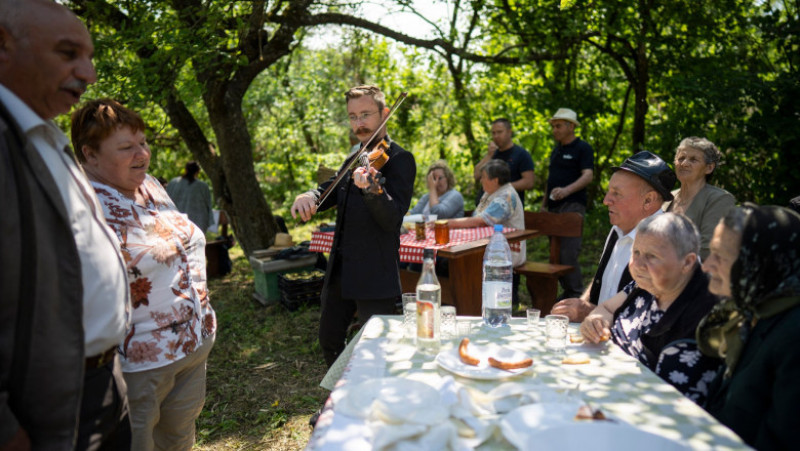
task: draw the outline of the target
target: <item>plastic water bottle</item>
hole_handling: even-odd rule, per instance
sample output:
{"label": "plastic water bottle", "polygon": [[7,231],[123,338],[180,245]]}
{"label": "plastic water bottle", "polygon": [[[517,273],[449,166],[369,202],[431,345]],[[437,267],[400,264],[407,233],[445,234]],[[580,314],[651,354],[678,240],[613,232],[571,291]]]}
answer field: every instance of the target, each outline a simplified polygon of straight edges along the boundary
{"label": "plastic water bottle", "polygon": [[511,251],[507,241],[502,233],[503,225],[495,224],[493,234],[486,248],[483,261],[482,298],[482,310],[484,323],[491,327],[497,327],[507,324],[511,316],[513,272]]}
{"label": "plastic water bottle", "polygon": [[433,249],[425,249],[423,255],[423,270],[416,287],[417,299],[417,333],[416,338],[417,348],[422,352],[428,354],[436,354],[439,350],[441,335],[440,317],[441,301],[441,288],[435,272],[434,255]]}

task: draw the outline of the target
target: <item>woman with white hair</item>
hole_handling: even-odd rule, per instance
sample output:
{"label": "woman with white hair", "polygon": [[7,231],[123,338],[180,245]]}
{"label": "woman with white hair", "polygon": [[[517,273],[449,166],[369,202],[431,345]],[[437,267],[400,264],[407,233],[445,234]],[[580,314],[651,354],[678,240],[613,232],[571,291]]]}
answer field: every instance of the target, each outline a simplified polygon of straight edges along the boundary
{"label": "woman with white hair", "polygon": [[707,385],[713,378],[721,363],[719,359],[703,356],[697,349],[695,330],[699,322],[717,302],[717,298],[708,291],[708,279],[698,262],[699,236],[696,228],[686,216],[667,213],[646,218],[638,224],[629,266],[633,281],[619,293],[596,308],[581,324],[581,334],[588,340],[594,343],[610,338],[627,353],[635,357],[662,378],[695,402],[702,403],[708,393]]}

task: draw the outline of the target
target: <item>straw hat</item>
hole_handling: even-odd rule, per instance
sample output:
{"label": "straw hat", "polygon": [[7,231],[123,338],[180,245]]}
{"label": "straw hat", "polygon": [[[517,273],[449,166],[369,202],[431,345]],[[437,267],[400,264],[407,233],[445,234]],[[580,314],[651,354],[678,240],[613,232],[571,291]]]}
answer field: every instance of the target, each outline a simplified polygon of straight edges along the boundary
{"label": "straw hat", "polygon": [[572,123],[577,126],[581,126],[577,119],[577,115],[575,111],[567,108],[559,108],[556,112],[554,116],[547,121],[551,123],[555,120],[564,120]]}
{"label": "straw hat", "polygon": [[294,246],[293,240],[290,234],[286,233],[277,233],[275,237],[274,244],[268,249],[283,249],[288,248]]}

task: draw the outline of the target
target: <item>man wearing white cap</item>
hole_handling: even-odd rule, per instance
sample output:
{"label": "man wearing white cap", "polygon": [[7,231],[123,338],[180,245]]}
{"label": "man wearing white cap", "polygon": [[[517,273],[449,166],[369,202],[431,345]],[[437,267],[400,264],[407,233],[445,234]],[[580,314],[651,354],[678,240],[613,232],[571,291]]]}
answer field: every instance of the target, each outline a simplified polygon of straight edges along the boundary
{"label": "man wearing white cap", "polygon": [[[588,143],[575,136],[575,128],[580,125],[573,110],[561,107],[549,121],[554,138],[557,142],[552,151],[549,166],[549,172],[543,206],[548,211],[558,213],[575,212],[585,215],[587,201],[586,186],[593,180],[593,149]],[[561,238],[560,259],[561,264],[574,266],[575,270],[559,279],[563,290],[562,298],[579,297],[583,291],[582,278],[578,257],[583,237]]]}

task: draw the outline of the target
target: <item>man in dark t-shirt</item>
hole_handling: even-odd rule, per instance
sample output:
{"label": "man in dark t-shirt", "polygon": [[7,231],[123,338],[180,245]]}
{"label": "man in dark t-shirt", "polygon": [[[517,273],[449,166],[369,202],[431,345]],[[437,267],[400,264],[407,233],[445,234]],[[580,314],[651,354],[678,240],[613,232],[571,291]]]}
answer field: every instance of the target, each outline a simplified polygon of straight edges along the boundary
{"label": "man in dark t-shirt", "polygon": [[[549,170],[543,206],[547,211],[559,213],[577,212],[584,216],[587,203],[586,186],[593,180],[593,149],[588,143],[575,136],[575,129],[579,124],[576,113],[572,110],[561,107],[549,121],[556,144],[553,149],[550,157]],[[563,290],[561,298],[579,297],[583,291],[582,278],[578,257],[583,237],[561,238],[560,257],[560,264],[575,266],[575,270],[559,279]]]}
{"label": "man in dark t-shirt", "polygon": [[[508,164],[511,173],[510,182],[517,192],[524,208],[525,199],[524,191],[534,188],[534,166],[532,158],[529,152],[512,141],[512,128],[509,120],[504,118],[494,120],[491,126],[492,139],[489,143],[487,154],[475,165],[474,174],[476,182],[480,180],[482,168],[489,160],[496,159],[504,161]],[[484,191],[480,188],[474,204],[478,203]]]}

